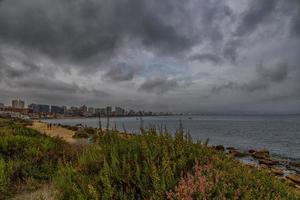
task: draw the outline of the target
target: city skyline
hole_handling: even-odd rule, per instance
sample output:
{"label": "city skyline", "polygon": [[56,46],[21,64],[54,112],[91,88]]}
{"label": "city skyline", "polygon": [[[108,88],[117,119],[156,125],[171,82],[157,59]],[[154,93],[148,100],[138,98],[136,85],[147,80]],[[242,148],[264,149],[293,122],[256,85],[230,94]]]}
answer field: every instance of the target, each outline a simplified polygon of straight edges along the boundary
{"label": "city skyline", "polygon": [[41,102],[51,105],[90,105],[95,107],[99,105],[113,105],[140,110],[204,113],[238,113],[242,112],[286,114],[300,112],[300,4],[298,0],[243,0],[239,1],[227,0],[222,1],[210,0],[188,0],[184,2],[177,0],[154,1],[138,0],[84,1],[48,0],[28,0],[24,1],[2,0],[0,6],[0,103],[8,103],[13,97],[21,97],[27,102]]}

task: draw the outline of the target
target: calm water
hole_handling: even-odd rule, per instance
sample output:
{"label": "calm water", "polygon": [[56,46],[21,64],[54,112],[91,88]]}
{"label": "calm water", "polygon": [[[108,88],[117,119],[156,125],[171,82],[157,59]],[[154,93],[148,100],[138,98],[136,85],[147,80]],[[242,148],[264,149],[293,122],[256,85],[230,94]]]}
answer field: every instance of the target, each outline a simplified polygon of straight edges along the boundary
{"label": "calm water", "polygon": [[[179,121],[181,118],[184,129],[189,131],[190,134],[194,139],[205,140],[209,138],[209,144],[221,144],[227,147],[232,146],[241,149],[248,149],[252,148],[257,149],[265,148],[269,149],[272,154],[295,160],[300,161],[300,116],[284,115],[286,116],[179,116],[143,117],[143,124],[145,128],[151,125],[162,125],[167,127],[171,131],[175,131],[179,126]],[[141,125],[139,118],[133,117],[124,117],[120,118],[110,118],[110,126],[113,127],[115,123],[118,130],[123,130],[123,125],[127,132],[139,133]],[[68,125],[75,125],[81,123],[81,124],[93,127],[98,127],[98,118],[85,118],[83,119],[73,119],[45,120],[51,123],[58,123]],[[106,127],[106,120],[102,118],[102,127]]]}

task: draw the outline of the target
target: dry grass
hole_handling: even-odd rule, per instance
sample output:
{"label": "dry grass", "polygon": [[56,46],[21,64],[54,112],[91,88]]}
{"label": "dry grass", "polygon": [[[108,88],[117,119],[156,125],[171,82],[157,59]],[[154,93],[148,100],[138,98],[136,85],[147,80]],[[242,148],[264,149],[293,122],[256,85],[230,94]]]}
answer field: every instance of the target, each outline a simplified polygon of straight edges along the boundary
{"label": "dry grass", "polygon": [[50,183],[43,185],[42,187],[37,190],[31,192],[27,192],[27,191],[21,194],[20,194],[13,198],[13,200],[47,200],[54,200],[53,193],[53,188],[52,184],[48,184]]}

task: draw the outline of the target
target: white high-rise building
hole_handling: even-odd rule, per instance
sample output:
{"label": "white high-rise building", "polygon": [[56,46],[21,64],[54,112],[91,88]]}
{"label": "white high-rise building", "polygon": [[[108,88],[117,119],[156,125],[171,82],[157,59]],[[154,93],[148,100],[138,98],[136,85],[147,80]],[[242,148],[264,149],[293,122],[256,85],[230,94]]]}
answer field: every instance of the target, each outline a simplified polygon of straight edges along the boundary
{"label": "white high-rise building", "polygon": [[12,107],[15,108],[24,109],[25,107],[25,102],[24,101],[19,99],[14,99],[16,100],[12,100]]}

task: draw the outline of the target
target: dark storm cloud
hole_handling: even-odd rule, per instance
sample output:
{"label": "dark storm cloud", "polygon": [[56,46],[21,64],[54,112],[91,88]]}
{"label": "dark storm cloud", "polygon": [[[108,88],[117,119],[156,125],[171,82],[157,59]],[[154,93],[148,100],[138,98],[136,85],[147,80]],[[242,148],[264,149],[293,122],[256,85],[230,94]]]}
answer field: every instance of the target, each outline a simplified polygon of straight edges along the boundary
{"label": "dark storm cloud", "polygon": [[13,79],[23,77],[34,72],[38,72],[40,71],[40,67],[32,63],[28,62],[26,62],[22,63],[21,67],[22,68],[18,67],[19,68],[13,67],[3,62],[2,64],[0,61],[0,67],[1,65],[0,72],[0,78],[1,76],[5,76],[5,78],[8,78]]}
{"label": "dark storm cloud", "polygon": [[269,67],[267,67],[263,65],[262,64],[257,67],[257,72],[260,78],[264,80],[268,80],[272,82],[276,82],[279,83],[283,81],[287,77],[288,71],[288,65],[285,61],[281,61],[276,64],[276,65]]}
{"label": "dark storm cloud", "polygon": [[238,27],[237,26],[236,34],[237,36],[241,36],[249,34],[250,34],[257,29],[256,28],[270,16],[274,10],[279,0],[255,0],[251,1],[248,9],[244,12],[240,23]]}
{"label": "dark storm cloud", "polygon": [[211,62],[215,64],[219,64],[217,63],[221,62],[222,59],[217,55],[208,53],[203,53],[205,54],[198,54],[194,55],[189,58],[191,60],[197,60],[201,62],[201,61],[206,62]]}
{"label": "dark storm cloud", "polygon": [[136,74],[137,71],[138,70],[124,63],[119,63],[119,64],[109,68],[107,72],[105,73],[104,78],[112,81],[129,81],[133,79],[135,74]]}
{"label": "dark storm cloud", "polygon": [[140,91],[148,92],[152,93],[163,94],[171,90],[173,90],[179,87],[179,86],[178,82],[174,79],[168,79],[167,77],[163,77],[159,76],[160,77],[157,77],[147,80],[143,83],[141,85],[139,88]]}
{"label": "dark storm cloud", "polygon": [[[110,58],[125,37],[134,37],[141,40],[143,45],[147,47],[157,49],[161,52],[166,53],[175,53],[179,51],[183,51],[191,47],[197,39],[195,35],[189,34],[181,28],[177,22],[172,23],[168,23],[166,19],[175,17],[179,14],[177,5],[168,1],[147,3],[147,1],[134,0],[102,1],[91,0],[85,1],[76,0],[72,1],[66,0],[55,0],[50,2],[45,0],[30,0],[22,2],[15,0],[5,0],[0,6],[0,37],[5,40],[16,45],[24,45],[33,49],[38,50],[54,58],[61,57],[77,61],[84,61],[99,56],[103,59]],[[192,21],[186,16],[184,11],[180,16],[179,22],[186,21],[185,27],[192,29]],[[163,13],[168,10],[168,14]]]}
{"label": "dark storm cloud", "polygon": [[241,40],[237,39],[233,39],[228,41],[227,41],[224,47],[223,52],[224,57],[233,62],[235,62],[237,58],[238,55],[237,54],[238,49],[240,46],[242,42]]}
{"label": "dark storm cloud", "polygon": [[[201,95],[213,100],[205,103],[213,108],[218,100],[223,104],[223,99],[213,99],[218,91],[230,90],[243,97],[265,95],[272,99],[272,89],[277,87],[281,89],[276,95],[286,99],[300,90],[294,86],[300,78],[299,72],[300,4],[298,0],[248,0],[241,2],[210,0],[123,0],[28,0],[0,0],[0,101],[6,100],[14,96],[27,97],[42,102],[54,102],[60,105],[57,101],[68,102],[99,102],[104,98],[106,103],[128,100],[129,96],[136,102],[154,102],[153,106],[178,104],[178,99],[183,98],[188,100],[184,105],[177,106],[198,107]],[[274,65],[264,64],[255,68],[257,62],[271,63],[275,60],[287,59],[286,63],[282,62]],[[235,96],[229,96],[228,103],[235,102]],[[210,94],[211,85],[215,85],[214,93]],[[200,78],[194,74],[206,74]],[[209,68],[217,64],[220,68]],[[254,74],[242,74],[254,71]],[[152,93],[161,94],[167,95],[151,95]],[[141,85],[140,80],[145,80]]]}
{"label": "dark storm cloud", "polygon": [[291,23],[291,35],[295,37],[299,37],[298,38],[300,37],[300,2],[297,4],[299,4],[298,7],[298,11],[296,15],[292,18]]}
{"label": "dark storm cloud", "polygon": [[213,87],[212,91],[215,92],[219,92],[223,90],[229,89],[230,90],[239,90],[252,93],[256,91],[265,90],[271,86],[271,84],[277,84],[282,82],[287,79],[288,71],[288,65],[285,61],[281,61],[277,63],[277,64],[269,66],[261,64],[257,66],[256,71],[256,77],[255,79],[245,83],[232,82],[232,81],[220,86]]}

